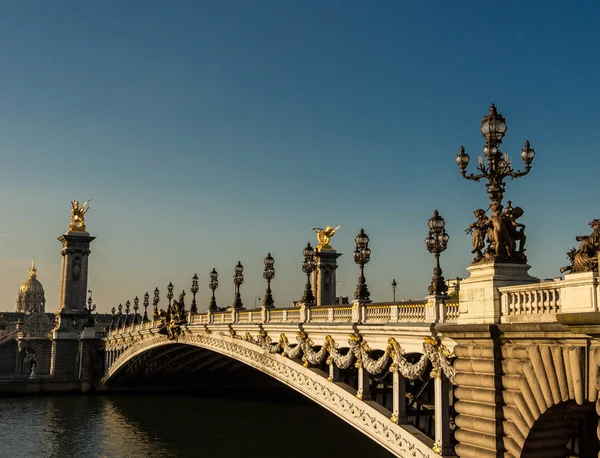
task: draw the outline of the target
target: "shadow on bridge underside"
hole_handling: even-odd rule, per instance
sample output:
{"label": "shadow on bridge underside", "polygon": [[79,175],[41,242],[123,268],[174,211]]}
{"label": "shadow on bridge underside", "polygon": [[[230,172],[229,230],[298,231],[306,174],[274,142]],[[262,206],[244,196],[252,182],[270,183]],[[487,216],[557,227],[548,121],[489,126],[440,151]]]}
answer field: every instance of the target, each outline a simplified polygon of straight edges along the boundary
{"label": "shadow on bridge underside", "polygon": [[[242,362],[222,354],[203,348],[182,343],[172,343],[168,345],[154,347],[133,357],[125,363],[106,381],[105,388],[114,391],[152,391],[163,390],[200,391],[204,394],[230,398],[247,398],[251,397],[276,401],[283,397],[288,402],[310,402],[307,398],[299,397],[293,389],[270,376]],[[422,379],[413,380],[403,379],[405,396],[402,402],[406,404],[407,423],[413,426],[430,438],[434,439],[434,404],[433,381],[431,377],[431,362]],[[369,375],[369,398],[387,410],[392,411],[393,395],[393,378],[389,370],[375,376]],[[345,386],[348,391],[356,391],[358,387],[358,371],[354,364],[346,369],[340,369],[337,375],[338,385]],[[311,370],[324,379],[328,376],[328,365],[324,360],[319,366],[311,366]],[[406,355],[407,360],[412,363],[417,362],[423,355],[416,353]],[[379,350],[375,350],[370,353],[373,358],[379,358],[383,352]],[[349,348],[340,348],[342,354],[348,353]],[[318,352],[321,347],[315,346],[314,351]],[[302,361],[297,360],[298,365],[302,365]]]}

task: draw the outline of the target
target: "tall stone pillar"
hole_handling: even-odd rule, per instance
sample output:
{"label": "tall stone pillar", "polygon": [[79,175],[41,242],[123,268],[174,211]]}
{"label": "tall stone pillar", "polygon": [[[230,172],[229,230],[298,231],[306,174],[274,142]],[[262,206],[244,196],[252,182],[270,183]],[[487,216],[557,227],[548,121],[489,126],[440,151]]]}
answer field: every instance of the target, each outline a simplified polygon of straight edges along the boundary
{"label": "tall stone pillar", "polygon": [[330,250],[320,250],[315,252],[316,269],[313,273],[312,283],[317,306],[326,305],[334,305],[336,302],[336,279],[337,259],[341,254],[332,249]]}
{"label": "tall stone pillar", "polygon": [[62,244],[62,260],[60,298],[59,307],[56,314],[58,324],[53,333],[51,375],[56,376],[74,378],[78,378],[79,374],[80,349],[79,338],[88,314],[85,309],[88,280],[88,257],[90,253],[90,243],[96,238],[90,236],[88,232],[82,231],[69,231],[57,238]]}

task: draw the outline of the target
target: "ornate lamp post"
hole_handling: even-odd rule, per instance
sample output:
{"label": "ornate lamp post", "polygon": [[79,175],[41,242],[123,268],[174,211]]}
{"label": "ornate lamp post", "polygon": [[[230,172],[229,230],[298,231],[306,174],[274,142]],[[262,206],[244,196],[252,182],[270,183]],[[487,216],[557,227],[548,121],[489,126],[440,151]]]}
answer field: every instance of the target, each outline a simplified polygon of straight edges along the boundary
{"label": "ornate lamp post", "polygon": [[302,264],[302,270],[307,276],[307,280],[301,302],[305,304],[311,304],[311,305],[315,303],[315,298],[312,291],[311,286],[310,276],[316,268],[316,263],[314,257],[315,252],[310,243],[307,244],[303,251],[304,261]]}
{"label": "ornate lamp post", "polygon": [[[507,126],[505,118],[497,112],[496,106],[492,104],[489,112],[483,119],[481,125],[481,132],[486,140],[483,150],[485,157],[485,161],[480,155],[477,170],[481,173],[468,175],[466,171],[470,158],[465,152],[465,148],[461,145],[456,161],[464,178],[473,181],[487,180],[486,188],[491,201],[492,216],[486,219],[485,210],[479,209],[475,213],[478,219],[467,231],[474,232],[473,239],[474,251],[478,253],[474,262],[484,261],[510,262],[525,263],[526,259],[523,250],[524,233],[516,231],[517,224],[515,220],[522,215],[523,211],[519,208],[517,214],[517,208],[503,212],[502,202],[506,184],[504,179],[509,178],[513,179],[527,175],[531,169],[531,165],[535,156],[535,152],[527,140],[521,152],[521,156],[526,168],[522,171],[515,171],[507,154],[502,154],[499,148],[507,131]],[[481,251],[485,245],[484,238],[487,234],[489,244],[484,257]],[[521,240],[519,251],[515,251],[515,240]]]}
{"label": "ornate lamp post", "polygon": [[240,285],[243,284],[244,279],[243,274],[243,267],[240,261],[237,262],[239,263],[235,266],[234,271],[233,281],[235,286],[235,296],[233,306],[234,309],[239,309],[243,308],[243,305],[240,294]]}
{"label": "ornate lamp post", "polygon": [[134,304],[133,308],[134,312],[133,317],[133,324],[137,324],[137,319],[139,307],[139,300],[137,296],[134,299]]}
{"label": "ornate lamp post", "polygon": [[199,290],[198,281],[198,277],[196,273],[192,278],[192,286],[189,291],[193,294],[193,298],[190,310],[190,313],[195,314],[197,313],[197,309],[196,296]]}
{"label": "ornate lamp post", "polygon": [[268,255],[264,260],[264,265],[263,278],[267,280],[267,287],[263,301],[263,306],[266,308],[274,308],[274,301],[272,296],[272,292],[270,286],[271,281],[275,276],[274,259],[269,252]]}
{"label": "ornate lamp post", "polygon": [[435,210],[433,215],[428,222],[429,232],[425,242],[427,248],[429,252],[434,254],[436,262],[431,283],[428,288],[430,294],[435,295],[443,295],[447,293],[448,288],[443,278],[439,260],[440,255],[447,247],[449,237],[445,230],[445,220],[439,215],[437,210]]}
{"label": "ornate lamp post", "polygon": [[369,301],[370,294],[367,288],[366,281],[364,275],[364,265],[368,263],[370,260],[371,251],[368,246],[369,238],[362,228],[361,227],[360,233],[355,238],[356,247],[353,253],[353,257],[356,264],[360,265],[360,275],[355,293],[354,294],[355,299],[359,301]]}
{"label": "ornate lamp post", "polygon": [[95,325],[92,316],[92,312],[96,310],[96,305],[92,303],[92,291],[88,289],[88,294],[87,305],[85,308],[88,313],[88,318],[86,326],[90,327]]}
{"label": "ornate lamp post", "polygon": [[143,304],[144,308],[143,322],[145,322],[149,321],[147,311],[147,309],[149,305],[149,294],[147,291],[144,296],[144,300]]}
{"label": "ornate lamp post", "polygon": [[396,298],[395,294],[396,294],[397,283],[395,279],[394,278],[391,284],[393,291],[393,300],[394,304],[396,302]]}
{"label": "ornate lamp post", "polygon": [[115,328],[115,308],[114,305],[111,309],[111,324],[110,328],[113,329]]}
{"label": "ornate lamp post", "polygon": [[209,305],[209,311],[217,311],[218,309],[216,302],[215,295],[215,291],[218,287],[219,286],[218,277],[218,272],[217,272],[214,267],[210,274],[210,278],[209,287],[212,291],[212,296]]}
{"label": "ornate lamp post", "polygon": [[167,313],[170,313],[171,308],[171,304],[173,297],[173,290],[174,288],[171,282],[170,282],[167,288],[168,289],[167,298],[169,302],[168,301],[168,306]]}
{"label": "ornate lamp post", "polygon": [[122,316],[122,311],[123,307],[122,304],[119,304],[118,307],[118,312],[117,327],[121,326]]}
{"label": "ornate lamp post", "polygon": [[158,288],[155,288],[154,292],[153,305],[154,308],[153,313],[153,319],[157,319],[158,315],[158,305],[160,301],[160,292]]}
{"label": "ornate lamp post", "polygon": [[129,325],[130,323],[130,316],[129,318],[130,312],[130,308],[131,304],[129,300],[126,301],[125,310],[126,314],[125,325]]}

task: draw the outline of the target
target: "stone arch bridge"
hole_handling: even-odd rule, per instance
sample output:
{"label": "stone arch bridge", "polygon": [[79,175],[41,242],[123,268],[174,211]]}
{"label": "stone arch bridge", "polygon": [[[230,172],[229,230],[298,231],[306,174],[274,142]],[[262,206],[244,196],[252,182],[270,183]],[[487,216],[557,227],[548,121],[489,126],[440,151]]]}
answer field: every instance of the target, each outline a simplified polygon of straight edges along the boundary
{"label": "stone arch bridge", "polygon": [[495,323],[484,324],[460,322],[469,315],[459,310],[459,299],[437,298],[407,303],[363,304],[278,309],[234,310],[189,315],[186,322],[170,329],[164,321],[147,321],[111,330],[105,339],[105,370],[101,389],[115,389],[149,379],[158,374],[171,372],[182,378],[203,368],[232,370],[247,365],[296,390],[326,408],[399,457],[459,456],[464,457],[535,457],[598,456],[596,403],[598,396],[600,313],[573,313],[561,311],[561,285],[540,283],[499,288],[500,316]]}

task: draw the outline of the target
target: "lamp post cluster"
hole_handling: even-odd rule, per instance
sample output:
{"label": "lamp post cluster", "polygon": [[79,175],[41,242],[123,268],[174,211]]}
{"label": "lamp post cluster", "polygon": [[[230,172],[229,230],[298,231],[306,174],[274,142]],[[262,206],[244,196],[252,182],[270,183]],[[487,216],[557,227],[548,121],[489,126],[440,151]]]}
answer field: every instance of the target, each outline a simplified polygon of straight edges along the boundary
{"label": "lamp post cluster", "polygon": [[272,292],[270,286],[271,281],[275,276],[274,259],[269,252],[267,256],[264,260],[264,264],[263,277],[267,282],[267,286],[265,294],[263,301],[263,307],[268,308],[274,308],[274,301],[272,296]]}
{"label": "lamp post cluster", "polygon": [[84,306],[84,307],[88,314],[88,318],[87,321],[86,326],[90,327],[96,325],[92,316],[92,312],[96,310],[96,305],[92,303],[92,291],[88,289],[88,293],[87,306]]}
{"label": "lamp post cluster", "polygon": [[210,274],[210,278],[209,287],[212,291],[212,296],[209,305],[209,311],[216,311],[219,309],[218,308],[215,297],[215,291],[218,287],[219,285],[218,276],[218,272],[217,272],[214,267]]}
{"label": "lamp post cluster", "polygon": [[364,267],[370,260],[371,251],[368,246],[369,238],[362,228],[355,238],[355,243],[356,247],[353,253],[353,257],[356,264],[360,265],[360,274],[354,296],[357,301],[369,301],[370,294],[367,288],[366,281],[364,275]]}
{"label": "lamp post cluster", "polygon": [[[485,216],[486,211],[482,209],[475,210],[477,221],[471,225],[467,231],[473,232],[473,253],[477,253],[474,263],[486,261],[525,263],[524,246],[525,237],[523,232],[524,226],[515,220],[523,214],[523,209],[517,208],[513,209],[510,205],[503,211],[502,201],[506,187],[506,178],[515,179],[526,175],[530,172],[532,163],[535,157],[535,152],[527,140],[520,154],[525,166],[524,171],[514,170],[510,159],[506,153],[502,153],[499,148],[507,131],[507,122],[492,103],[488,114],[483,119],[481,125],[481,132],[486,141],[483,150],[485,158],[479,156],[478,174],[466,174],[470,158],[461,145],[456,161],[462,175],[465,179],[477,182],[483,179],[487,180],[486,189],[491,201],[490,207],[492,214],[489,218]],[[516,241],[521,241],[519,250],[516,250]],[[485,241],[486,236],[488,244],[484,255]],[[517,231],[518,226],[521,230]]]}
{"label": "lamp post cluster", "polygon": [[445,232],[445,222],[436,209],[428,222],[429,232],[425,242],[428,251],[435,255],[435,266],[433,272],[433,277],[428,289],[430,294],[435,295],[443,295],[447,293],[448,288],[442,275],[442,270],[440,266],[439,258],[441,253],[446,250],[449,239],[449,235]]}
{"label": "lamp post cluster", "polygon": [[300,301],[305,304],[309,304],[313,305],[315,302],[315,298],[312,291],[310,277],[312,273],[316,268],[316,263],[314,258],[315,252],[309,241],[303,251],[304,260],[302,264],[302,271],[307,275],[307,279],[303,295]]}
{"label": "lamp post cluster", "polygon": [[190,289],[190,291],[193,295],[192,303],[191,306],[190,311],[192,314],[196,314],[197,312],[196,294],[197,294],[199,290],[198,281],[198,277],[196,273],[192,278],[192,285]]}
{"label": "lamp post cluster", "polygon": [[243,305],[241,298],[240,291],[240,287],[242,283],[243,285],[244,279],[243,272],[244,268],[240,261],[237,262],[239,263],[235,266],[234,271],[233,282],[235,286],[235,295],[233,305],[232,307],[237,310],[242,309]]}

